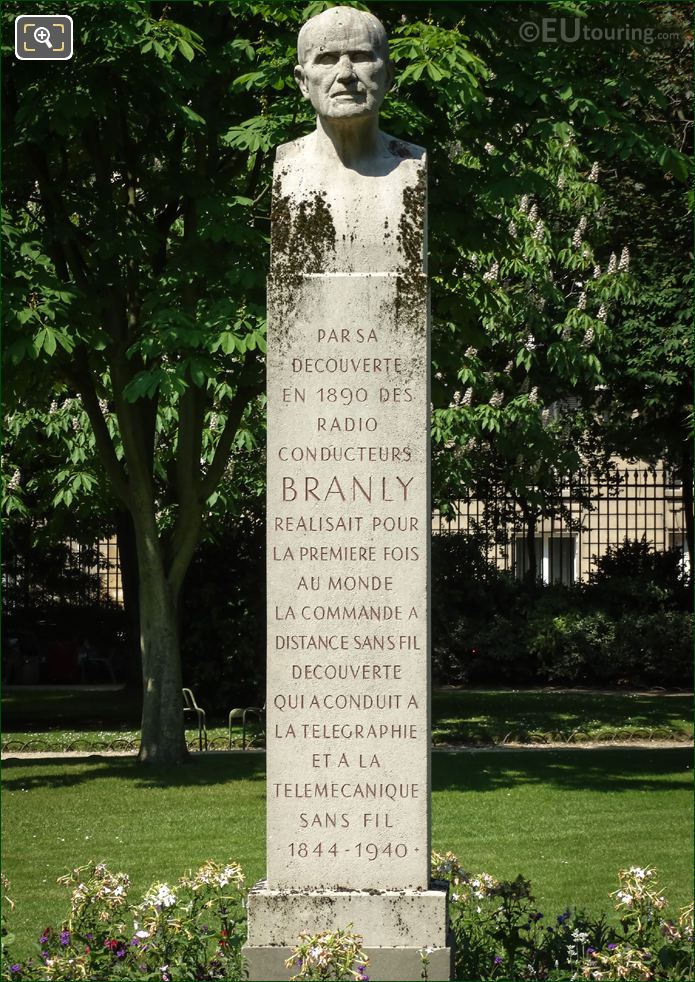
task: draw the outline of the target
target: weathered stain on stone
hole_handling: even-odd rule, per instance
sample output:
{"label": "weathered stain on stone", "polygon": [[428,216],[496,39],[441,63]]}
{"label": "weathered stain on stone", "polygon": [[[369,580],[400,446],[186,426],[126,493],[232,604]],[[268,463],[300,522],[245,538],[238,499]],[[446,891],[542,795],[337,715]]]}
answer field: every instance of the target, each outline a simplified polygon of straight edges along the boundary
{"label": "weathered stain on stone", "polygon": [[316,192],[313,196],[297,202],[290,195],[283,195],[281,177],[277,176],[274,183],[273,193],[271,235],[271,269],[275,277],[282,275],[292,279],[303,274],[324,272],[327,267],[329,256],[335,251],[336,233],[330,209],[326,200],[325,192]]}
{"label": "weathered stain on stone", "polygon": [[388,143],[388,148],[392,155],[404,159],[412,158],[412,154],[408,146],[400,140],[393,139]]}

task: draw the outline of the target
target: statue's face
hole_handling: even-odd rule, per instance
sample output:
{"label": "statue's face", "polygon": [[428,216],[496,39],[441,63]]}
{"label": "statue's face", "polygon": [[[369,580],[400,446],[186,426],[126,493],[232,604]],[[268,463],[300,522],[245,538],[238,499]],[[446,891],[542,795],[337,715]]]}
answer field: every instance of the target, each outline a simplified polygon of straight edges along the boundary
{"label": "statue's face", "polygon": [[346,119],[378,114],[380,107],[391,84],[393,75],[392,66],[377,44],[367,25],[354,20],[334,21],[325,27],[317,25],[311,37],[304,63],[295,69],[295,77],[304,96],[309,100],[319,116],[334,119]]}

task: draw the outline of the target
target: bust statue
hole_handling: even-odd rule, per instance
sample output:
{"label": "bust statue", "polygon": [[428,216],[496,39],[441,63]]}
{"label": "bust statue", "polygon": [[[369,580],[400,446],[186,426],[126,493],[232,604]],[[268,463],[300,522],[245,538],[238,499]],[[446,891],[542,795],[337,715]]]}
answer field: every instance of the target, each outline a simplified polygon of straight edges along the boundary
{"label": "bust statue", "polygon": [[338,5],[306,21],[298,35],[298,63],[294,73],[301,92],[316,110],[316,126],[311,134],[278,147],[274,175],[273,216],[273,261],[297,272],[395,272],[403,266],[403,246],[399,221],[408,193],[424,196],[426,163],[423,149],[380,131],[378,114],[394,77],[384,25],[369,12]]}

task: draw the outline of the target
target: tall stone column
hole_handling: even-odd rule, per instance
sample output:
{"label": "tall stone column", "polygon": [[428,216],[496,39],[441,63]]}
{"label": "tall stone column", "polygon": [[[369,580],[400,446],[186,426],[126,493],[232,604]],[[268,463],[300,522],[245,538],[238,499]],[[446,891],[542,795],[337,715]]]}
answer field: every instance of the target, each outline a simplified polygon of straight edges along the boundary
{"label": "tall stone column", "polygon": [[421,978],[420,949],[429,947],[429,979],[450,979],[452,954],[447,941],[447,894],[442,884],[430,884],[429,457],[429,344],[426,263],[426,157],[421,148],[380,134],[376,161],[327,172],[310,136],[279,148],[274,173],[271,270],[268,282],[267,659],[267,878],[250,893],[248,944],[244,950],[251,980],[287,979],[294,972],[283,965],[301,931],[317,932],[350,925],[363,937],[373,980]]}

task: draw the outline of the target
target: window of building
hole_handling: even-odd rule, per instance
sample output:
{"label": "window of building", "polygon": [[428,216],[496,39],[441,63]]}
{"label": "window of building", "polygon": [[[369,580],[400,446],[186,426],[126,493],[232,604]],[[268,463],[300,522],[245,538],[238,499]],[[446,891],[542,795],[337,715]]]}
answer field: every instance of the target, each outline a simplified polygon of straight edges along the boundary
{"label": "window of building", "polygon": [[[571,585],[576,581],[578,573],[577,564],[577,536],[572,534],[565,535],[543,535],[535,537],[535,547],[538,579],[547,584],[556,584]],[[519,579],[524,579],[529,569],[528,546],[525,536],[515,536],[513,544],[513,565],[515,576]]]}

